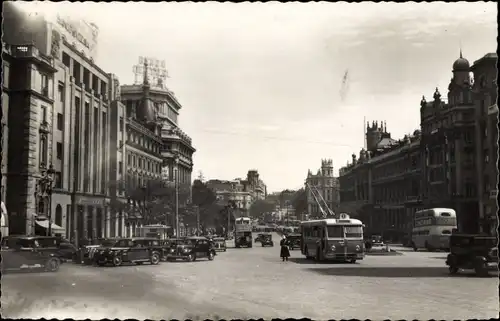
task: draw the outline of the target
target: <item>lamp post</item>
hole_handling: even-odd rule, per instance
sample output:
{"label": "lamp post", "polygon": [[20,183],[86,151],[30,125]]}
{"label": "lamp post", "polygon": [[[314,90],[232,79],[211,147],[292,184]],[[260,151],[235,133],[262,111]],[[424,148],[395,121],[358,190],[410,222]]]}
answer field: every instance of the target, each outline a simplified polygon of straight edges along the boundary
{"label": "lamp post", "polygon": [[176,156],[174,160],[175,164],[174,172],[175,188],[175,215],[176,233],[176,237],[180,237],[179,215],[179,184],[178,180],[179,176],[178,170],[179,158],[177,157]]}
{"label": "lamp post", "polygon": [[48,212],[47,219],[48,217],[48,223],[47,236],[50,236],[52,231],[52,218],[51,205],[52,191],[54,179],[55,172],[51,163],[48,168],[43,170],[37,184],[38,186],[37,191],[39,191],[39,198],[47,198],[48,202]]}

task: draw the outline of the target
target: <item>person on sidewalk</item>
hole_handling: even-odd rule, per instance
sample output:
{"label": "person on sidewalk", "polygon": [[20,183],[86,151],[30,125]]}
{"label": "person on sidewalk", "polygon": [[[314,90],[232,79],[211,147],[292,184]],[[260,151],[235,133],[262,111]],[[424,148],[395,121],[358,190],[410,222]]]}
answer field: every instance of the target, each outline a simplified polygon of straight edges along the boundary
{"label": "person on sidewalk", "polygon": [[280,242],[280,257],[281,257],[283,262],[286,261],[288,261],[289,256],[290,258],[289,243],[285,236],[283,236],[281,241]]}

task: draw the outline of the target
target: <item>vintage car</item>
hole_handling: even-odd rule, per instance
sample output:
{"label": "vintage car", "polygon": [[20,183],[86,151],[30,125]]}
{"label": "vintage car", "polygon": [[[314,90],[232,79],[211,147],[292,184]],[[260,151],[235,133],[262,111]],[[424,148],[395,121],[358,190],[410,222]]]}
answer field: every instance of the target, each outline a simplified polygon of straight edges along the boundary
{"label": "vintage car", "polygon": [[212,239],[213,247],[215,251],[222,251],[226,252],[227,249],[226,242],[225,238],[221,237],[217,237]]}
{"label": "vintage car", "polygon": [[2,239],[1,248],[1,253],[2,257],[1,268],[2,272],[21,271],[45,271],[54,272],[58,271],[62,262],[58,253],[59,239],[55,237],[41,236],[9,236]]}
{"label": "vintage car", "polygon": [[112,246],[116,243],[118,239],[114,238],[109,239],[98,239],[92,242],[94,244],[81,245],[77,251],[75,257],[75,262],[81,264],[91,265],[95,263],[94,259],[94,255],[100,248]]}
{"label": "vintage car", "polygon": [[262,239],[265,234],[266,233],[259,233],[255,239],[254,238],[254,243],[262,242],[261,241]]}
{"label": "vintage car", "polygon": [[172,242],[167,258],[168,261],[173,261],[179,259],[186,261],[192,262],[200,258],[206,258],[209,260],[213,260],[216,254],[215,249],[214,249],[210,240],[205,237],[188,237],[183,239],[178,239],[174,242]]}
{"label": "vintage car", "polygon": [[447,255],[446,264],[448,265],[450,274],[456,274],[461,269],[474,269],[477,276],[488,276],[490,270],[498,270],[498,239],[493,236],[480,235],[462,234],[452,234],[450,237],[450,254]]}
{"label": "vintage car", "polygon": [[293,233],[292,233],[287,236],[287,240],[288,244],[290,250],[299,249],[301,248],[301,234]]}
{"label": "vintage car", "polygon": [[161,261],[162,253],[156,248],[150,247],[147,243],[144,238],[126,238],[118,239],[115,243],[110,246],[102,246],[96,249],[93,256],[93,261],[100,266],[104,266],[107,264],[111,264],[114,266],[119,266],[125,263],[133,263],[139,265],[148,262],[153,265],[157,265]]}
{"label": "vintage car", "polygon": [[264,234],[262,234],[260,241],[262,247],[269,246],[273,247],[274,245],[274,243],[272,239],[272,235],[268,233]]}
{"label": "vintage car", "polygon": [[59,245],[58,256],[63,260],[67,260],[71,261],[75,260],[78,250],[72,243],[63,240]]}

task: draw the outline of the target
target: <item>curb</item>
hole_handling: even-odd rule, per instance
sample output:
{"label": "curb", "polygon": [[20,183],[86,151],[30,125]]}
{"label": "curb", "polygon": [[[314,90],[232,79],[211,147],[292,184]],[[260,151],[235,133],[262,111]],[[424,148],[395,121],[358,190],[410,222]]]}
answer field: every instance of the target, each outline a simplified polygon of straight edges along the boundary
{"label": "curb", "polygon": [[366,252],[365,254],[368,256],[398,256],[405,255],[402,252],[394,251],[387,252],[383,251],[385,252]]}

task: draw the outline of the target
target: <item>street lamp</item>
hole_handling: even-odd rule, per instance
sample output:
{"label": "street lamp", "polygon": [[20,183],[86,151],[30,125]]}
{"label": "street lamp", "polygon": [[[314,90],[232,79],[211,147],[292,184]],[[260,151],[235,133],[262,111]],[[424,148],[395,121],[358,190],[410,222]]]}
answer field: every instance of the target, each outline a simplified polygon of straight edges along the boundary
{"label": "street lamp", "polygon": [[[40,191],[39,197],[48,199],[48,224],[47,235],[50,236],[52,231],[52,218],[51,205],[52,191],[54,182],[54,178],[55,172],[51,163],[47,169],[43,169],[40,177],[37,183],[39,189],[36,189]],[[42,167],[44,167],[42,163]]]}

